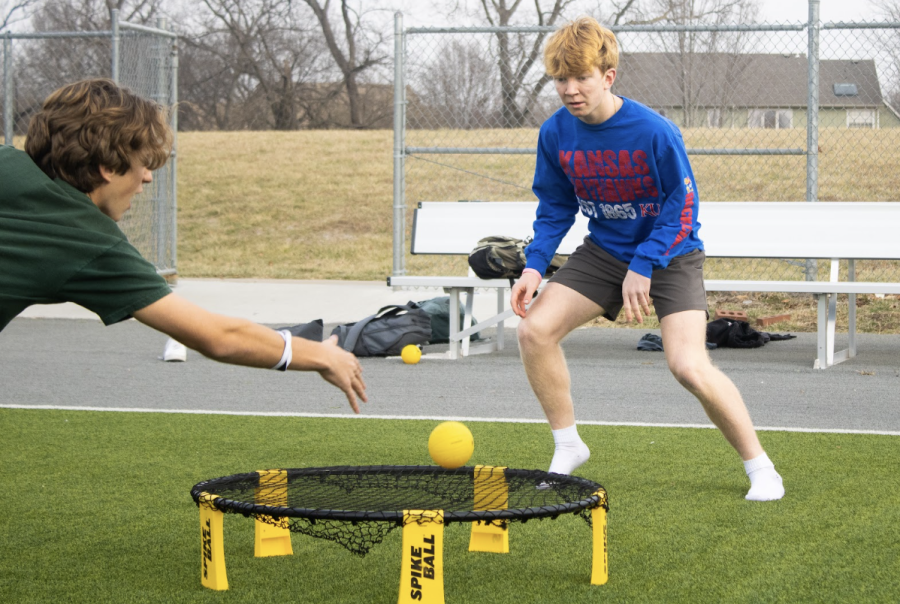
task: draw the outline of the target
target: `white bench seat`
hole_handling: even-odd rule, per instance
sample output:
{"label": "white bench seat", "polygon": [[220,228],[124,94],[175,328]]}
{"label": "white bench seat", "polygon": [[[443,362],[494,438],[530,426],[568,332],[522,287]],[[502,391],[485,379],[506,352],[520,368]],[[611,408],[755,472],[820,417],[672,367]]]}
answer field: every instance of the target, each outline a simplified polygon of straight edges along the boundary
{"label": "white bench seat", "polygon": [[[822,369],[856,356],[856,316],[855,295],[860,294],[900,294],[900,283],[856,281],[856,260],[899,260],[900,254],[897,233],[900,229],[900,202],[705,202],[700,205],[700,234],[708,258],[824,259],[830,261],[829,281],[739,280],[705,280],[707,291],[806,293],[816,296],[818,304],[818,345],[814,367]],[[481,238],[490,235],[503,235],[524,238],[531,235],[537,202],[422,202],[416,211],[411,246],[413,254],[467,255]],[[450,357],[503,349],[502,322],[514,315],[507,307],[509,280],[480,280],[470,272],[469,276],[418,276],[396,275],[387,278],[392,287],[441,287],[451,295]],[[480,289],[496,290],[498,314],[472,327],[471,312],[475,292]],[[835,352],[836,295],[849,295],[849,345],[846,350]],[[587,219],[580,214],[557,251],[563,254],[572,254],[587,233]],[[496,325],[498,334],[494,341],[478,347],[470,347],[469,338],[475,333]],[[458,310],[462,293],[467,295],[463,325],[458,325]],[[842,259],[848,262],[848,278],[841,281],[839,269]]]}

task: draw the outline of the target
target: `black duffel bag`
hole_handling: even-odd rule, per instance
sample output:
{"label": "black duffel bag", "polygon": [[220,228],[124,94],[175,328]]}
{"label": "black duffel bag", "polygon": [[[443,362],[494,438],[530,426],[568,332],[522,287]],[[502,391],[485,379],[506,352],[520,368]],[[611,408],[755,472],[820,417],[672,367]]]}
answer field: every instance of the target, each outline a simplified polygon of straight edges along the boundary
{"label": "black duffel bag", "polygon": [[359,357],[372,356],[392,356],[399,355],[404,346],[411,344],[420,345],[427,344],[431,337],[431,316],[414,302],[410,301],[405,305],[391,305],[383,307],[375,314],[355,323],[340,325],[334,328],[331,334],[339,337],[338,345]]}

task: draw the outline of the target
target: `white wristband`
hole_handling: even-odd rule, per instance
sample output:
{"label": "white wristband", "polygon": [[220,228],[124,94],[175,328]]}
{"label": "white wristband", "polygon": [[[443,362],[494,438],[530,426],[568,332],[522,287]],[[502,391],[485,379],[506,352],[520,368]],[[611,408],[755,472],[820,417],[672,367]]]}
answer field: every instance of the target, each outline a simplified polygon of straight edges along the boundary
{"label": "white wristband", "polygon": [[281,360],[272,368],[273,370],[286,371],[290,365],[292,360],[292,334],[287,330],[281,330],[277,332],[284,338],[285,345]]}

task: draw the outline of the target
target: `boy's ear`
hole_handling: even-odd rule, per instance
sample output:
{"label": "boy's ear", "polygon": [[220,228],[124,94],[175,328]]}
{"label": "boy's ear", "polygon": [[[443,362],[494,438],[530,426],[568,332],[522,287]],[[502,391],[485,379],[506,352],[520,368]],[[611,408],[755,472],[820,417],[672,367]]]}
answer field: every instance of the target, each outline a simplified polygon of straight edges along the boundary
{"label": "boy's ear", "polygon": [[103,165],[99,166],[99,170],[101,177],[108,183],[112,181],[112,177],[115,173],[114,171],[107,168]]}
{"label": "boy's ear", "polygon": [[608,87],[612,86],[615,80],[617,72],[616,68],[609,68],[604,75],[604,80],[606,80]]}

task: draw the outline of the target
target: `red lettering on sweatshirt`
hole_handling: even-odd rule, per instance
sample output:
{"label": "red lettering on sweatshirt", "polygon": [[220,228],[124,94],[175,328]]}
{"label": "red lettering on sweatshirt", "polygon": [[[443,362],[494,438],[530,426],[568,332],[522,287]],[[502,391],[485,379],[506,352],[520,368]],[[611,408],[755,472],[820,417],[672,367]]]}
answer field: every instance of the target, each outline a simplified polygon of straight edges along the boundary
{"label": "red lettering on sweatshirt", "polygon": [[606,164],[606,175],[611,177],[615,177],[619,175],[619,171],[616,162],[616,153],[611,150],[607,150],[603,152],[604,163]]}
{"label": "red lettering on sweatshirt", "polygon": [[586,158],[584,152],[580,150],[575,150],[573,158],[573,165],[575,177],[582,178],[590,176],[590,174]]}
{"label": "red lettering on sweatshirt", "polygon": [[605,169],[603,163],[603,158],[601,149],[594,151],[587,151],[587,160],[590,173],[590,176],[595,177],[601,177],[605,175]]}
{"label": "red lettering on sweatshirt", "polygon": [[619,163],[619,172],[621,177],[632,177],[636,175],[633,168],[629,151],[625,150],[621,150],[618,157]]}
{"label": "red lettering on sweatshirt", "polygon": [[649,174],[650,170],[648,164],[646,163],[647,155],[645,151],[641,150],[636,150],[632,156],[635,166],[635,170],[636,174],[641,175],[645,175]]}
{"label": "red lettering on sweatshirt", "polygon": [[674,243],[669,248],[664,255],[668,256],[672,249],[684,240],[692,232],[693,213],[692,211],[694,195],[693,190],[686,195],[685,203],[680,216],[681,228],[675,239]]}
{"label": "red lettering on sweatshirt", "polygon": [[567,151],[559,150],[559,159],[560,165],[566,175],[570,177],[574,176],[570,167],[570,162],[572,155],[572,151]]}

